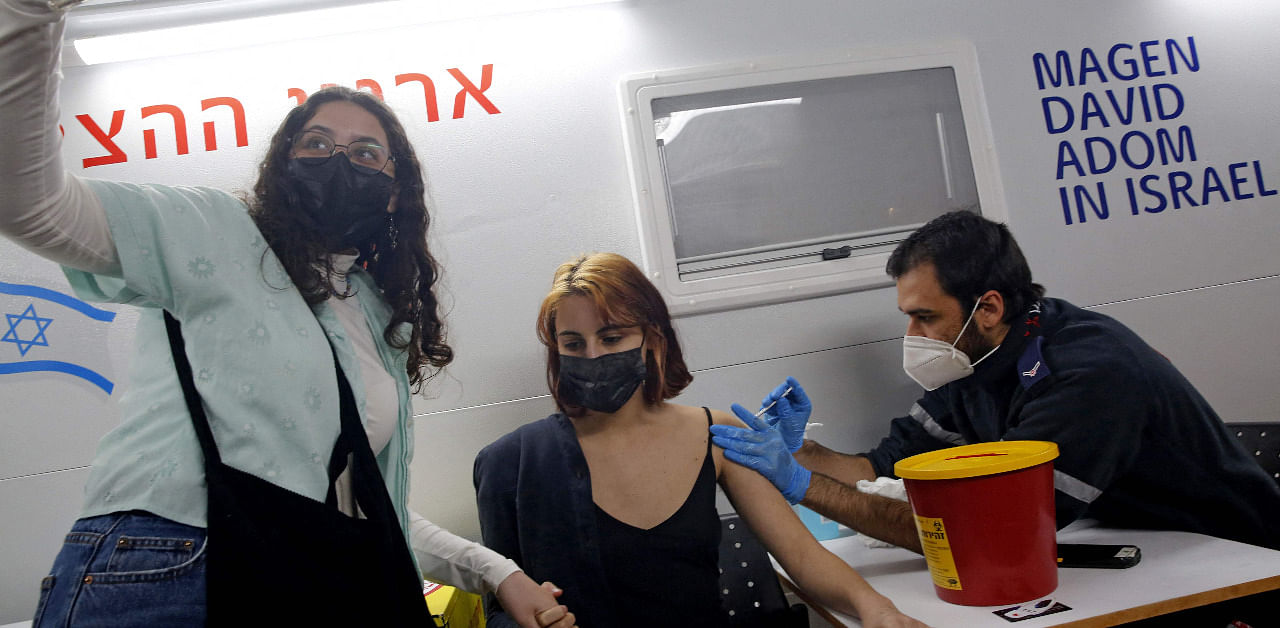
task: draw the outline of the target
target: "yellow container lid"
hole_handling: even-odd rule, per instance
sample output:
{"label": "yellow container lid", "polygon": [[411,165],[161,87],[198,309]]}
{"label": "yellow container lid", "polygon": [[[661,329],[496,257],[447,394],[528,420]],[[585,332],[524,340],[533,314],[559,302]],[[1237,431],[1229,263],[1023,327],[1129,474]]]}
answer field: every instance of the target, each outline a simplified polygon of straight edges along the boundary
{"label": "yellow container lid", "polygon": [[1044,441],[1000,441],[959,446],[923,453],[900,460],[894,466],[894,473],[902,478],[924,480],[953,479],[991,475],[1027,468],[1055,459],[1059,453],[1056,443]]}

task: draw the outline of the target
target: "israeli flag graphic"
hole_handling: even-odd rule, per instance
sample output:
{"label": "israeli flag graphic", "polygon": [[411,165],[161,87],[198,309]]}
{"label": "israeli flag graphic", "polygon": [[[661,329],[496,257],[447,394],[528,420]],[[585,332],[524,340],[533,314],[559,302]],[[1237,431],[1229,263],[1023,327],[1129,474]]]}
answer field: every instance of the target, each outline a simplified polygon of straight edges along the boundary
{"label": "israeli flag graphic", "polygon": [[[114,383],[90,365],[102,361],[84,353],[83,346],[72,346],[73,342],[51,342],[51,338],[70,338],[87,333],[101,337],[106,334],[106,327],[115,319],[116,313],[95,307],[70,295],[38,286],[0,281],[0,312],[5,313],[0,329],[0,376],[19,373],[54,372],[82,379],[98,387],[109,396],[114,389]],[[59,327],[76,330],[74,334],[58,333]]]}

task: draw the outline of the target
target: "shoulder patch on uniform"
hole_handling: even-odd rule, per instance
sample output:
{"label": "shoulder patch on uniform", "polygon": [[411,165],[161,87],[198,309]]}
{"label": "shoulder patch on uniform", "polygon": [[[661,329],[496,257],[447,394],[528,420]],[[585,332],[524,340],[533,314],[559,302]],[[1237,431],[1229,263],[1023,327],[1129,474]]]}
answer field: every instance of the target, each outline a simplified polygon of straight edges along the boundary
{"label": "shoulder patch on uniform", "polygon": [[1043,357],[1042,350],[1043,337],[1037,336],[1031,339],[1018,361],[1019,381],[1024,389],[1028,389],[1042,379],[1050,375],[1050,370]]}

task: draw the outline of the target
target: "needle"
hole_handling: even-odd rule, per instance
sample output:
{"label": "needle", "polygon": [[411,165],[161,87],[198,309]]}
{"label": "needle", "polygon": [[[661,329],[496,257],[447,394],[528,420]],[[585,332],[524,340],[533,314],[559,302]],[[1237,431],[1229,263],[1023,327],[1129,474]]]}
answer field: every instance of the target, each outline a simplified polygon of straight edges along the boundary
{"label": "needle", "polygon": [[759,418],[766,412],[776,405],[777,401],[786,395],[791,393],[793,389],[792,387],[788,387],[781,396],[770,403],[766,406],[762,408],[755,414],[755,418]]}

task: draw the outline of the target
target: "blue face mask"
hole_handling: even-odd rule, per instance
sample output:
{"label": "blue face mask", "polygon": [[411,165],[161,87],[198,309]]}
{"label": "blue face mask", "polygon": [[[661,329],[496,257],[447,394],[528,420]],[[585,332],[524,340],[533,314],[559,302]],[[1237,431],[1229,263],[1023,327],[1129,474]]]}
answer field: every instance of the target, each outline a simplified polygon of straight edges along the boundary
{"label": "blue face mask", "polygon": [[298,197],[304,209],[314,217],[328,243],[330,251],[337,252],[351,248],[359,249],[373,240],[385,226],[394,181],[390,176],[350,162],[345,153],[339,153],[327,158],[293,158],[287,165],[288,183]]}
{"label": "blue face mask", "polygon": [[567,405],[577,405],[599,412],[611,414],[620,409],[631,397],[639,385],[645,380],[647,373],[641,347],[630,350],[608,354],[593,358],[582,358],[561,354],[558,393],[561,402]]}

